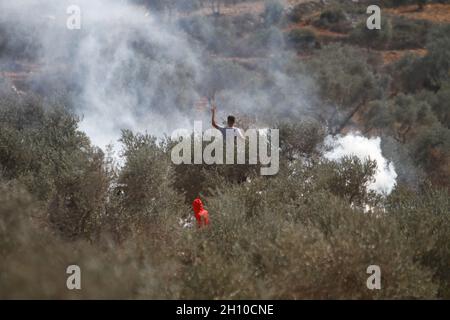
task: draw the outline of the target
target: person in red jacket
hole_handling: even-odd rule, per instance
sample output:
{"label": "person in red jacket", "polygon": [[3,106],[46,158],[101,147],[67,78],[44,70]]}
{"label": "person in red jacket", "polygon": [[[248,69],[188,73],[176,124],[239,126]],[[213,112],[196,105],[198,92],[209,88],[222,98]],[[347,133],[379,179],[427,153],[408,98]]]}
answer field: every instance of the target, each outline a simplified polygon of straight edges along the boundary
{"label": "person in red jacket", "polygon": [[195,217],[197,221],[197,225],[198,227],[202,227],[208,225],[209,225],[209,216],[208,211],[204,209],[202,201],[198,198],[196,198],[193,202],[193,210],[195,214]]}

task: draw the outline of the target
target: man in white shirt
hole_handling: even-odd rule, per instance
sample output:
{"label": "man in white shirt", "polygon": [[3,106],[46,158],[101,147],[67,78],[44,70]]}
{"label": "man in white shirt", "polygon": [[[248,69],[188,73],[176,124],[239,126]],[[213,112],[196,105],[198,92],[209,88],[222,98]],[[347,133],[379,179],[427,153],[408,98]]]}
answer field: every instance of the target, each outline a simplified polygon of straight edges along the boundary
{"label": "man in white shirt", "polygon": [[235,117],[231,115],[230,114],[227,118],[227,125],[226,127],[220,126],[216,123],[215,119],[216,107],[214,100],[212,103],[212,126],[217,129],[221,132],[224,138],[226,138],[226,135],[231,133],[234,137],[238,137],[245,140],[245,139],[242,133],[241,129],[238,128],[234,126],[235,122]]}

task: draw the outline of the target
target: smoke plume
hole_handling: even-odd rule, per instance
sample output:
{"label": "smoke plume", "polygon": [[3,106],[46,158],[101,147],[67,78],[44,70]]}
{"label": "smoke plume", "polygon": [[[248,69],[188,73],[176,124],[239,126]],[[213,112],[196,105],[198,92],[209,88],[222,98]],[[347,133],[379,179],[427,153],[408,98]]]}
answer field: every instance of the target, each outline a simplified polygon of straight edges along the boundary
{"label": "smoke plume", "polygon": [[325,153],[325,157],[330,160],[338,160],[345,156],[355,156],[363,161],[368,159],[375,160],[377,164],[377,169],[374,177],[375,181],[368,186],[368,188],[382,194],[388,194],[392,191],[396,184],[397,173],[392,162],[390,162],[383,156],[380,144],[382,140],[378,137],[372,138],[367,138],[357,133],[351,133],[344,136],[339,135],[334,137],[328,135],[326,143],[330,146],[332,146],[332,150]]}
{"label": "smoke plume", "polygon": [[[27,85],[35,91],[47,96],[51,93],[68,97],[67,104],[82,118],[80,129],[88,134],[94,144],[104,148],[107,144],[117,143],[121,129],[145,132],[161,137],[165,133],[170,134],[175,128],[191,128],[194,120],[203,120],[206,127],[210,122],[208,110],[196,110],[194,106],[199,98],[215,91],[219,109],[219,120],[225,119],[227,114],[250,115],[262,124],[268,120],[297,117],[303,114],[313,93],[312,84],[306,77],[288,74],[289,62],[294,58],[280,51],[281,32],[272,29],[263,31],[263,36],[268,39],[263,45],[269,54],[263,58],[253,61],[251,67],[245,68],[234,60],[216,56],[205,44],[188,34],[178,18],[169,19],[164,15],[126,1],[115,0],[44,0],[37,2],[30,0],[17,0],[0,3],[0,22],[8,31],[10,53],[0,59],[0,64],[10,66],[18,60],[24,61],[31,60],[36,67],[30,74]],[[192,21],[184,25],[198,25],[199,29],[218,43],[225,41],[214,17],[191,17]],[[66,10],[71,5],[77,5],[81,10],[81,30],[69,30],[66,25],[69,15]],[[14,43],[18,40],[26,42],[22,47]]]}

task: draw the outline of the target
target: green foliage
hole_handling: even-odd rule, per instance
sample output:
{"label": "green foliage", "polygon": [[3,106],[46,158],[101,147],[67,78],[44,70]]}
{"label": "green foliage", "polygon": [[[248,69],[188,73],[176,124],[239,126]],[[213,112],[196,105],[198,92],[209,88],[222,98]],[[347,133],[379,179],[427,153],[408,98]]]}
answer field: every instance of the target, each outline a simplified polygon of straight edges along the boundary
{"label": "green foliage", "polygon": [[292,47],[298,50],[312,49],[317,45],[317,41],[315,33],[311,30],[306,28],[301,28],[303,29],[294,29],[290,31],[287,35],[287,43]]}
{"label": "green foliage", "polygon": [[408,53],[400,60],[393,64],[391,72],[394,74],[394,78],[398,79],[394,85],[397,90],[408,92],[414,92],[423,88],[427,82],[426,77],[427,72],[425,64],[423,64],[423,60],[415,55]]}
{"label": "green foliage", "polygon": [[[411,156],[417,166],[425,171],[427,175],[436,185],[446,186],[449,176],[448,164],[450,163],[450,157],[448,152],[450,140],[448,133],[448,128],[441,125],[438,118],[444,116],[439,112],[442,112],[440,96],[424,91],[417,95],[410,95],[400,94],[393,98],[387,101],[375,101],[370,103],[368,107],[368,111],[364,114],[365,120],[369,129],[377,129],[390,135],[396,140],[409,148]],[[445,96],[445,90],[442,94]],[[433,98],[429,98],[431,94]]]}
{"label": "green foliage", "polygon": [[431,23],[425,20],[412,20],[396,16],[392,17],[387,16],[381,20],[381,29],[370,30],[367,28],[365,20],[359,23],[351,32],[349,37],[349,41],[356,44],[378,50],[399,50],[421,48],[425,47],[427,40],[427,36],[431,26]]}
{"label": "green foliage", "polygon": [[[316,110],[319,118],[330,126],[332,132],[339,132],[348,122],[352,116],[370,101],[384,96],[386,88],[389,83],[389,79],[384,75],[379,73],[377,69],[378,61],[358,48],[334,44],[325,47],[314,56],[309,63],[309,67],[318,86],[319,94],[322,98],[324,102]],[[331,110],[323,111],[331,106]]]}
{"label": "green foliage", "polygon": [[418,261],[425,266],[434,271],[434,279],[439,286],[438,296],[447,299],[450,297],[450,274],[448,268],[450,261],[449,251],[450,219],[450,203],[447,190],[433,189],[429,185],[425,185],[419,194],[410,190],[400,188],[390,195],[387,205],[388,211],[393,214],[393,218],[400,222],[400,232],[410,239],[414,260]]}
{"label": "green foliage", "polygon": [[433,96],[432,92],[428,92],[431,96],[426,97],[425,99],[430,102],[431,105],[436,116],[444,127],[450,128],[450,81],[448,81],[444,83],[443,82],[438,92]]}
{"label": "green foliage", "polygon": [[397,133],[398,138],[402,140],[402,142],[406,142],[407,136],[411,131],[416,132],[422,126],[427,126],[431,124],[436,120],[433,114],[432,114],[430,106],[425,102],[418,101],[414,97],[401,94],[393,100],[392,110],[395,122],[393,124]]}
{"label": "green foliage", "polygon": [[[189,275],[182,297],[207,298],[244,298],[250,296],[258,298],[286,298],[290,299],[313,298],[336,298],[429,297],[436,294],[436,286],[431,279],[432,272],[413,259],[414,253],[409,239],[398,231],[403,220],[398,223],[391,217],[391,213],[364,213],[339,197],[321,188],[320,178],[315,178],[311,171],[296,171],[290,179],[283,175],[269,180],[256,179],[248,183],[230,188],[208,199],[208,211],[215,212],[214,227],[197,236],[187,237],[184,251],[186,263],[183,274]],[[365,268],[375,260],[381,267],[387,280],[383,291],[369,292],[359,283],[365,283]],[[405,277],[417,277],[417,281],[406,281]],[[224,261],[230,261],[225,268]],[[318,170],[313,173],[323,172]]]}
{"label": "green foliage", "polygon": [[30,236],[31,224],[30,222],[34,219],[42,218],[39,214],[40,212],[39,207],[29,193],[16,181],[5,181],[0,177],[0,249],[0,254],[1,260],[5,259],[21,242],[27,242],[31,240]]}
{"label": "green foliage", "polygon": [[[174,74],[158,73],[158,86],[184,88],[171,94],[158,89],[154,101],[164,101],[163,106],[190,106],[191,91],[220,91],[222,98],[230,104],[249,98],[258,110],[259,124],[265,122],[280,129],[280,172],[274,177],[259,176],[259,165],[173,165],[169,152],[176,141],[127,130],[122,131],[122,152],[119,166],[90,142],[78,128],[78,118],[68,111],[70,105],[63,99],[44,99],[14,92],[9,81],[0,78],[0,298],[58,298],[299,299],[303,298],[342,299],[450,298],[450,206],[448,194],[450,159],[449,103],[450,99],[448,25],[437,26],[427,35],[430,25],[426,22],[393,17],[383,20],[382,31],[368,31],[362,23],[350,35],[350,42],[373,49],[427,48],[425,57],[407,55],[397,63],[385,68],[377,55],[368,50],[348,45],[334,44],[320,48],[314,32],[307,28],[295,29],[285,35],[275,26],[283,23],[283,10],[278,1],[266,3],[262,21],[255,15],[219,16],[188,15],[176,20],[197,47],[213,54],[205,62],[198,83],[195,71],[179,63]],[[392,140],[390,147],[397,154],[396,171],[404,176],[413,176],[415,189],[409,189],[410,181],[402,177],[392,195],[380,196],[367,188],[374,178],[377,164],[373,160],[348,157],[336,162],[323,159],[325,135],[343,130],[349,123],[367,133],[383,136],[383,148],[389,148],[384,140]],[[313,25],[345,33],[362,7],[350,11],[345,5],[337,7],[308,2],[295,6],[288,17],[297,23],[320,8],[322,13]],[[0,56],[20,51],[20,58],[27,58],[39,47],[33,37],[24,41],[11,41],[30,33],[15,26],[5,26],[0,22]],[[201,196],[210,215],[211,225],[202,229],[186,227],[186,220],[192,217],[191,201]],[[65,268],[75,262],[83,269],[83,290],[75,292],[65,289]],[[132,81],[150,84],[154,74],[131,63],[124,65],[129,72],[119,80],[131,87]],[[145,1],[154,10],[193,10],[199,7],[198,1]],[[367,290],[367,266],[380,265],[382,272],[382,290]],[[144,44],[136,44],[137,53],[161,63],[170,63],[163,57],[158,57]],[[285,44],[298,50],[307,48],[312,55],[300,62],[294,50],[284,53]],[[390,0],[386,5],[398,5],[418,2]],[[297,101],[304,98],[308,106],[304,108]]]}
{"label": "green foliage", "polygon": [[338,163],[333,162],[323,167],[322,170],[329,172],[320,176],[326,181],[319,182],[322,184],[332,193],[347,201],[351,204],[361,206],[370,202],[370,198],[373,198],[376,194],[372,191],[368,191],[368,184],[374,181],[373,177],[376,171],[377,164],[369,159],[363,163],[357,157],[345,157]]}
{"label": "green foliage", "polygon": [[319,20],[320,20],[325,23],[336,23],[342,21],[346,19],[344,11],[340,8],[337,8],[333,9],[328,9],[324,11],[320,14]]}
{"label": "green foliage", "polygon": [[[209,196],[216,190],[226,188],[233,184],[241,183],[254,176],[259,174],[259,165],[248,165],[249,155],[247,151],[245,155],[245,164],[237,165],[226,165],[226,147],[225,145],[222,152],[223,156],[222,161],[223,165],[189,164],[182,164],[175,166],[174,170],[175,174],[175,178],[172,184],[173,188],[184,195],[186,201],[190,204],[196,197],[203,196]],[[235,157],[234,161],[237,162],[237,146],[235,145],[234,153]],[[202,142],[202,151],[210,143]],[[194,142],[191,145],[191,154],[194,155]],[[248,140],[246,140],[246,150],[248,150]],[[176,141],[170,141],[171,146]],[[194,141],[191,135],[191,141]]]}
{"label": "green foliage", "polygon": [[413,142],[411,147],[414,159],[419,166],[423,168],[428,174],[430,179],[435,183],[444,187],[447,185],[450,177],[450,171],[449,167],[450,159],[450,131],[448,128],[440,126],[439,124],[434,124],[433,126],[423,129]]}
{"label": "green foliage", "polygon": [[325,128],[315,121],[305,121],[298,123],[283,123],[278,125],[280,132],[280,150],[282,157],[287,159],[290,161],[303,157],[318,157],[321,153],[322,143],[325,137],[326,132]]}
{"label": "green foliage", "polygon": [[428,90],[423,90],[419,92],[415,95],[416,99],[427,103],[431,106],[433,113],[442,126],[449,128],[450,124],[450,105],[449,107],[450,99],[450,87],[448,81],[441,86],[440,91],[435,92]]}
{"label": "green foliage", "polygon": [[391,44],[392,38],[395,32],[391,23],[390,19],[381,19],[381,29],[369,30],[366,25],[366,21],[361,22],[350,32],[349,39],[350,42],[358,45],[367,47],[375,49],[389,49]]}
{"label": "green foliage", "polygon": [[118,238],[122,239],[131,232],[141,232],[149,226],[157,232],[158,226],[162,223],[174,222],[181,216],[176,214],[185,208],[181,196],[177,194],[171,186],[174,181],[174,174],[172,170],[167,145],[163,142],[157,142],[156,138],[147,134],[135,134],[125,129],[122,133],[123,155],[125,163],[113,185],[110,196],[107,214],[104,221]]}
{"label": "green foliage", "polygon": [[385,129],[391,127],[395,120],[387,102],[380,100],[373,100],[368,105],[368,109],[364,114],[366,124],[369,130],[375,128],[379,129],[381,128]]}
{"label": "green foliage", "polygon": [[[211,298],[406,298],[448,297],[448,213],[448,200],[444,193],[432,190],[418,198],[418,193],[396,193],[384,203],[382,199],[367,191],[367,185],[373,178],[375,163],[348,157],[340,162],[321,161],[317,158],[323,137],[320,127],[312,122],[299,125],[282,125],[282,169],[277,176],[269,178],[253,175],[238,184],[227,177],[234,167],[209,169],[204,179],[197,175],[202,170],[190,165],[194,173],[183,181],[209,185],[216,181],[205,202],[212,224],[206,229],[184,229],[179,226],[178,219],[192,214],[173,187],[180,180],[168,157],[171,141],[158,141],[152,136],[124,131],[122,136],[124,163],[103,202],[107,212],[99,212],[98,237],[84,236],[92,241],[62,241],[59,233],[55,235],[44,225],[48,223],[45,204],[38,206],[32,196],[15,182],[0,181],[0,272],[0,297],[5,298],[182,298],[188,299]],[[77,293],[64,289],[65,272],[57,273],[75,260],[83,269],[83,290]],[[366,269],[369,264],[379,264],[383,271],[383,290],[371,291],[366,288]],[[78,183],[90,193],[95,191],[89,187],[94,181],[83,177]],[[65,210],[78,214],[78,208],[68,205]],[[77,205],[84,198],[74,193]],[[297,134],[302,141],[293,141]],[[416,222],[427,221],[425,226]]]}
{"label": "green foliage", "polygon": [[367,120],[377,128],[390,129],[395,138],[404,143],[412,138],[421,128],[429,126],[436,122],[436,118],[433,113],[429,104],[423,101],[418,100],[414,96],[408,95],[400,94],[387,102],[377,102],[371,105],[372,109],[367,113]]}
{"label": "green foliage", "polygon": [[427,36],[429,31],[431,27],[431,23],[425,20],[410,20],[402,18],[396,17],[392,19],[392,29],[391,34],[392,34],[390,46],[391,49],[396,50],[414,48],[422,48],[426,45],[427,41]]}
{"label": "green foliage", "polygon": [[328,29],[337,32],[341,32],[345,33],[351,30],[351,23],[348,18],[346,12],[342,8],[338,7],[332,7],[332,8],[324,10],[320,15],[317,20],[313,20],[313,25],[318,26],[316,27]]}
{"label": "green foliage", "polygon": [[443,25],[432,28],[428,35],[426,47],[428,53],[423,57],[419,58],[409,55],[406,56],[394,66],[394,70],[401,82],[403,90],[412,91],[417,91],[425,88],[430,90],[437,91],[448,81],[450,68],[449,61],[450,44],[449,25]]}
{"label": "green foliage", "polygon": [[108,183],[108,178],[103,165],[103,155],[102,151],[91,146],[86,136],[77,130],[77,119],[60,107],[44,107],[45,102],[35,98],[21,98],[14,100],[10,97],[2,100],[0,107],[0,163],[4,176],[9,179],[15,179],[23,183],[32,194],[49,205],[49,219],[54,227],[68,237],[91,234],[95,228],[95,222],[101,213],[106,190]]}
{"label": "green foliage", "polygon": [[443,82],[449,80],[450,70],[450,25],[444,25],[433,28],[429,35],[427,45],[428,54],[422,59],[426,67],[428,80],[428,85],[434,88],[440,88]]}
{"label": "green foliage", "polygon": [[294,6],[288,13],[288,19],[293,22],[296,23],[303,21],[307,16],[323,8],[323,5],[319,2],[307,1],[309,2],[301,2],[295,5]]}

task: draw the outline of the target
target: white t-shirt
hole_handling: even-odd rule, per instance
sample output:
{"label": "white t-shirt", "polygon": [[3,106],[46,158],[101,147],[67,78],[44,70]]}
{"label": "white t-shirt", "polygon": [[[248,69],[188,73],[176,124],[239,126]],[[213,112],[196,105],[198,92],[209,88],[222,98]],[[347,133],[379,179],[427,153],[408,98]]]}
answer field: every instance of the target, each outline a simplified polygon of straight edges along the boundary
{"label": "white t-shirt", "polygon": [[218,129],[222,134],[225,139],[228,134],[233,134],[233,137],[238,137],[245,140],[245,139],[242,133],[241,129],[234,127],[223,127],[219,126]]}

